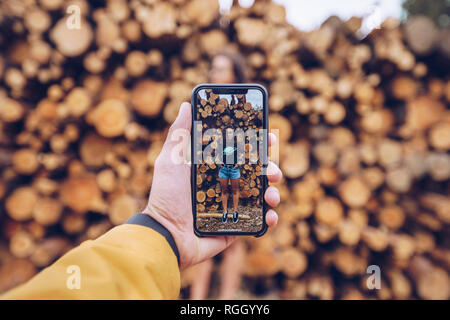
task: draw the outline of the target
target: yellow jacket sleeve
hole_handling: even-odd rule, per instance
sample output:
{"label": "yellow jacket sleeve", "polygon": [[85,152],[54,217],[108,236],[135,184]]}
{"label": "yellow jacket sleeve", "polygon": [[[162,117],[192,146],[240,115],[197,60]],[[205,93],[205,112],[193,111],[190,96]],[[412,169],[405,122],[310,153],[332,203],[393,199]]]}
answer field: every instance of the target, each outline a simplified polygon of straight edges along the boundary
{"label": "yellow jacket sleeve", "polygon": [[180,274],[176,256],[166,239],[158,232],[146,226],[134,224],[124,224],[115,227],[97,239],[85,241],[77,247],[68,252],[53,264],[42,271],[26,283],[0,296],[1,299],[178,299],[180,287]]}

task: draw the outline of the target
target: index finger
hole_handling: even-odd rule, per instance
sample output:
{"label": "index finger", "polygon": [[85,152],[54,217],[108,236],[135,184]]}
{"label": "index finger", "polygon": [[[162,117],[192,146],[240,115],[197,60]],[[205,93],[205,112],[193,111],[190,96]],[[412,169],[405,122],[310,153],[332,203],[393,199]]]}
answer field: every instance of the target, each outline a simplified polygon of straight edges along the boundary
{"label": "index finger", "polygon": [[277,138],[275,134],[271,133],[269,133],[268,136],[268,140],[269,144],[268,142],[269,146],[270,146],[274,145],[277,141]]}

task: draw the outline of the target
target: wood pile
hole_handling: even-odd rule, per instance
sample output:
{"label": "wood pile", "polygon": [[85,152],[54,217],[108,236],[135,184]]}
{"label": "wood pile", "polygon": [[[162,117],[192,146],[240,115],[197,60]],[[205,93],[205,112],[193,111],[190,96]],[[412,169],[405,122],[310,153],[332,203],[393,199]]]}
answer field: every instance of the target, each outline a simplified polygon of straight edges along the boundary
{"label": "wood pile", "polygon": [[[227,126],[242,129],[241,133],[237,130],[235,140],[238,150],[237,162],[244,164],[239,165],[241,177],[239,181],[240,187],[240,205],[253,207],[262,208],[262,198],[260,192],[262,188],[262,162],[257,160],[258,154],[249,149],[253,146],[257,147],[260,140],[257,130],[263,126],[263,111],[246,100],[243,94],[231,95],[230,102],[225,98],[220,98],[219,94],[215,94],[209,89],[205,89],[205,100],[198,96],[199,105],[196,120],[202,122],[197,129],[199,139],[198,144],[204,144],[198,152],[200,157],[206,146],[219,143],[216,139],[220,139],[216,129],[220,130],[222,137],[224,137]],[[197,208],[199,212],[223,212],[222,201],[222,191],[218,179],[219,167],[212,158],[203,159],[202,164],[197,164],[197,191],[196,198],[198,202]],[[210,136],[208,130],[213,130],[215,134]],[[218,154],[212,154],[211,157],[218,156]],[[227,143],[223,139],[221,143]],[[205,216],[200,214],[199,218]],[[239,152],[242,147],[242,154]]]}
{"label": "wood pile", "polygon": [[[0,2],[0,222],[2,239],[0,247],[0,292],[25,281],[81,241],[97,237],[144,207],[152,179],[154,162],[162,146],[169,124],[176,116],[180,102],[189,100],[192,87],[206,81],[210,58],[221,49],[238,50],[247,58],[251,80],[266,85],[269,91],[270,127],[279,130],[279,146],[272,149],[272,158],[278,158],[285,178],[277,185],[281,193],[279,225],[262,238],[248,239],[244,283],[251,294],[275,293],[279,298],[294,299],[408,299],[449,299],[450,243],[448,225],[450,221],[450,125],[449,32],[439,30],[426,17],[415,17],[404,24],[389,19],[363,39],[358,34],[362,19],[354,18],[344,21],[332,16],[317,30],[304,34],[288,24],[284,8],[268,0],[257,0],[250,9],[233,5],[229,13],[220,14],[217,0],[110,0],[90,2],[83,0],[31,0]],[[381,268],[381,290],[370,290],[367,286],[369,264]]]}

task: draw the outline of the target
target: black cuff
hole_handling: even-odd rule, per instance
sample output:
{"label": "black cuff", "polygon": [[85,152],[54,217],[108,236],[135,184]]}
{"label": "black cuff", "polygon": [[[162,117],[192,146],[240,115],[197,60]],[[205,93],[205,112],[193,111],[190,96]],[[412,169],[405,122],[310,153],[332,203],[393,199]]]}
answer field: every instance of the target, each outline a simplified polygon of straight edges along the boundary
{"label": "black cuff", "polygon": [[179,252],[174,239],[169,231],[161,224],[148,214],[139,213],[132,216],[123,224],[135,224],[145,226],[150,228],[156,231],[162,235],[168,242],[177,257],[178,265],[180,261]]}

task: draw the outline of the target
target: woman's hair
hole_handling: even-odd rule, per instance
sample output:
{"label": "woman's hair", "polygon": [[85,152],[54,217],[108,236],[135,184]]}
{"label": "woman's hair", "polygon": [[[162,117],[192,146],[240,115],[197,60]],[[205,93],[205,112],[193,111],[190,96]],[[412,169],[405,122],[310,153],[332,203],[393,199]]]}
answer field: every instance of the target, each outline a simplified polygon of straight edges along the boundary
{"label": "woman's hair", "polygon": [[229,51],[219,51],[219,52],[215,54],[213,58],[217,57],[218,56],[223,56],[229,59],[232,63],[235,80],[236,83],[247,83],[248,81],[247,74],[247,70],[246,63],[244,58],[241,54]]}

